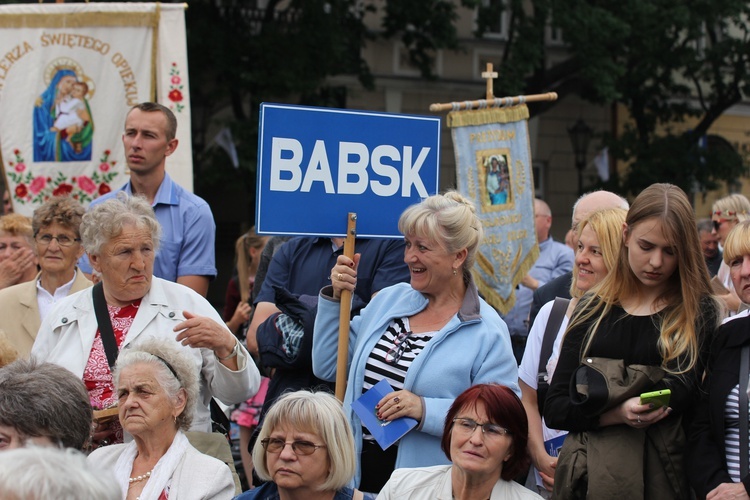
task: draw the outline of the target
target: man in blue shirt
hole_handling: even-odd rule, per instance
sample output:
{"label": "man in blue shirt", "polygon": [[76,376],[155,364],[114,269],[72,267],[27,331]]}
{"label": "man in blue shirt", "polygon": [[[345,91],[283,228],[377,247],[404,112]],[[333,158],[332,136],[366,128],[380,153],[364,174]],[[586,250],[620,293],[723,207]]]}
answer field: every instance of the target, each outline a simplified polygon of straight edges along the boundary
{"label": "man in blue shirt", "polygon": [[534,200],[535,224],[539,249],[539,256],[530,271],[521,281],[516,290],[516,299],[514,307],[503,317],[508,327],[513,345],[515,357],[519,363],[522,358],[528,332],[528,319],[534,291],[549,281],[573,270],[574,251],[564,244],[554,241],[550,235],[552,216],[549,206],[543,201],[539,199]]}
{"label": "man in blue shirt", "polygon": [[[178,144],[176,137],[177,122],[175,116],[168,108],[156,103],[142,103],[133,107],[127,115],[123,137],[124,151],[130,172],[130,181],[121,188],[96,199],[90,204],[93,206],[115,196],[120,191],[144,196],[151,204],[163,230],[160,247],[154,263],[154,275],[161,278],[188,286],[205,297],[211,280],[216,276],[215,257],[215,223],[209,206],[203,199],[187,191],[175,183],[165,171],[165,158],[174,152]],[[92,270],[86,255],[80,261],[80,268],[89,275]]]}

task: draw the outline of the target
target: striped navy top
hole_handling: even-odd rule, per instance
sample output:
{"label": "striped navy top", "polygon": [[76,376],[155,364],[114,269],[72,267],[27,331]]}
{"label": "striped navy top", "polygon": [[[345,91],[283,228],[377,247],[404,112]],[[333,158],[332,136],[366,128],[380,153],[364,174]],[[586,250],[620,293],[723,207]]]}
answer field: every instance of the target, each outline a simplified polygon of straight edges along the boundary
{"label": "striped navy top", "polygon": [[[404,388],[404,382],[407,371],[414,360],[428,342],[433,338],[437,331],[425,332],[416,334],[410,331],[408,318],[404,317],[392,320],[370,354],[366,363],[364,376],[363,393],[385,378],[394,390],[400,390]],[[363,427],[364,439],[373,440],[372,435]]]}
{"label": "striped navy top", "polygon": [[[741,478],[749,471],[740,474],[740,456],[739,443],[740,439],[739,420],[739,384],[737,384],[728,395],[726,400],[724,417],[725,419],[725,447],[728,472],[733,482],[740,482]],[[750,453],[750,449],[746,452]]]}

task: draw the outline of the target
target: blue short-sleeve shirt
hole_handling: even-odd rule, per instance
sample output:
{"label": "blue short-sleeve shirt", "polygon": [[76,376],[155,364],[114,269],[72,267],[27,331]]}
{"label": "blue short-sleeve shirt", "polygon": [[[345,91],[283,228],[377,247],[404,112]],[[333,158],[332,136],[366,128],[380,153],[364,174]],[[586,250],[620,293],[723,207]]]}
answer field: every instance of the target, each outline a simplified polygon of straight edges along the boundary
{"label": "blue short-sleeve shirt", "polygon": [[[154,275],[166,280],[175,282],[178,277],[193,275],[215,277],[217,273],[215,262],[215,239],[216,227],[210,207],[203,199],[187,191],[173,181],[167,173],[157,192],[152,206],[162,229],[162,236],[154,265]],[[97,198],[89,205],[92,207],[116,196],[117,192],[123,191],[132,196],[132,187],[129,181],[118,190]],[[79,261],[80,269],[87,273],[91,273],[92,269],[86,254]]]}

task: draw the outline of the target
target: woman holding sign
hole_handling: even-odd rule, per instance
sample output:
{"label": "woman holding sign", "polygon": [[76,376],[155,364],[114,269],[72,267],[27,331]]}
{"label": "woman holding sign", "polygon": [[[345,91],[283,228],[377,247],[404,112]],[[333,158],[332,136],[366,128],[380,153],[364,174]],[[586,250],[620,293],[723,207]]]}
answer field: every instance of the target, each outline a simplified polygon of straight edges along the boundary
{"label": "woman holding sign", "polygon": [[[419,424],[384,452],[351,409],[347,410],[355,435],[355,444],[360,462],[355,481],[362,491],[378,492],[395,468],[448,464],[440,449],[445,415],[457,396],[471,386],[480,383],[498,383],[511,387],[517,394],[517,368],[513,355],[507,328],[494,309],[479,297],[470,272],[483,231],[473,204],[456,192],[449,192],[444,195],[436,195],[408,208],[400,217],[398,228],[405,236],[406,246],[404,259],[410,270],[411,284],[398,284],[381,290],[350,324],[349,372],[344,408],[384,378],[395,389],[380,400],[375,409],[378,418],[387,422],[403,417],[414,418]],[[342,290],[355,290],[359,254],[353,260],[341,255],[331,272],[331,285],[321,290],[313,343],[313,369],[317,377],[327,380],[335,380],[340,298]]]}
{"label": "woman holding sign", "polygon": [[[708,274],[700,248],[693,210],[684,192],[672,184],[654,184],[643,191],[633,202],[622,227],[622,241],[617,264],[597,287],[580,299],[563,338],[558,361],[544,406],[544,418],[549,427],[569,431],[559,456],[555,473],[553,498],[686,498],[690,496],[683,464],[685,445],[682,416],[693,404],[705,363],[708,344],[717,323],[718,306],[711,296]],[[671,399],[649,402],[643,393],[671,390]]]}

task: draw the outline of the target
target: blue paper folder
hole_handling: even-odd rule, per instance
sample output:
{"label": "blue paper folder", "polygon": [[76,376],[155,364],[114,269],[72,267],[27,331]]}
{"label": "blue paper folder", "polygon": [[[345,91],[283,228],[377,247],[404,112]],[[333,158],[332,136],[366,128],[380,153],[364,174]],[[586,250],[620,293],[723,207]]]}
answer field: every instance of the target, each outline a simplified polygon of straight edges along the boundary
{"label": "blue paper folder", "polygon": [[361,420],[364,426],[368,429],[382,449],[385,450],[416,426],[418,422],[414,418],[403,417],[390,421],[384,421],[377,418],[375,407],[380,400],[389,393],[393,392],[393,388],[388,384],[387,380],[383,379],[378,383],[366,392],[358,399],[352,403],[352,408]]}

